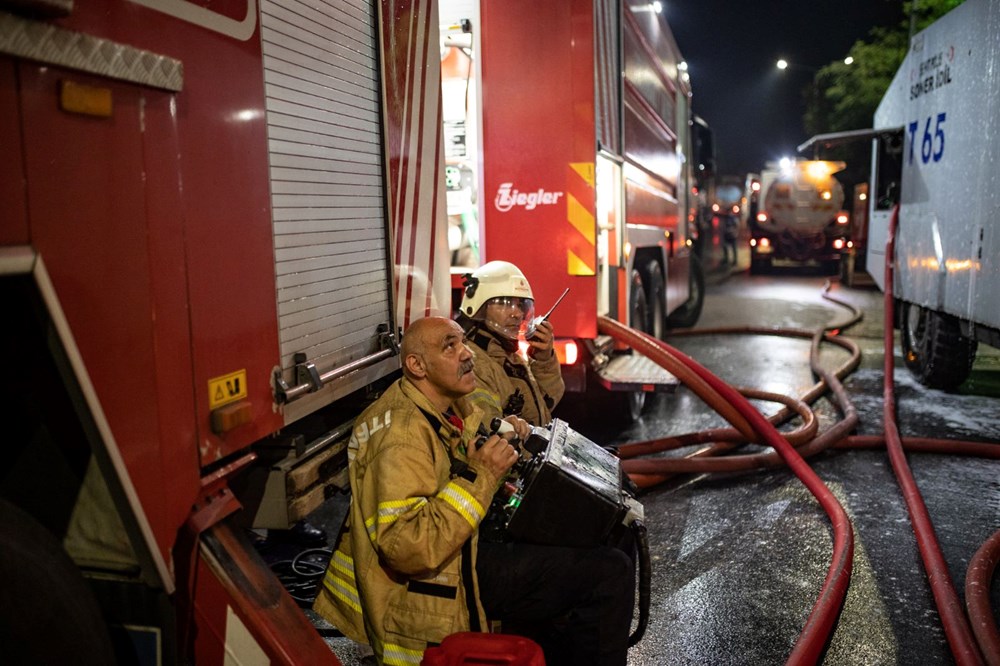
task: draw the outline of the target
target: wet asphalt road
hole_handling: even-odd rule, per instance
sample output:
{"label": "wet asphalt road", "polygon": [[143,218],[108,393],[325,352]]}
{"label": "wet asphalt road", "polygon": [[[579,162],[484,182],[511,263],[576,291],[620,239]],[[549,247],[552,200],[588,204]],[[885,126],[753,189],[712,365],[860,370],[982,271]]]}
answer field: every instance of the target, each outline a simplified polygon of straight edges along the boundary
{"label": "wet asphalt road", "polygon": [[[833,543],[828,518],[806,488],[790,471],[778,470],[679,477],[643,494],[653,567],[651,616],[646,636],[630,653],[629,664],[780,664],[787,658],[815,602],[829,566]],[[846,509],[856,530],[853,573],[847,599],[824,659],[825,664],[953,664],[925,575],[903,499],[884,451],[827,451],[809,462]],[[1000,461],[911,453],[908,460],[931,517],[956,589],[962,599],[968,561],[978,547],[1000,526]],[[825,278],[805,270],[788,270],[761,277],[738,272],[710,286],[699,328],[761,326],[812,330],[846,318],[846,310],[822,298]],[[929,390],[916,383],[904,367],[896,345],[897,419],[902,435],[1000,442],[1000,351],[983,347],[971,378],[956,395]],[[730,383],[800,396],[814,382],[808,367],[809,340],[754,335],[716,336],[670,339],[671,343]],[[862,322],[843,333],[862,346],[862,364],[844,383],[861,418],[858,434],[882,434],[882,294],[874,289],[846,289],[834,281],[830,294],[864,310]],[[673,395],[657,395],[638,424],[615,432],[570,405],[561,415],[598,443],[621,444],[722,426],[725,422],[683,386]],[[847,352],[827,344],[821,356],[824,367],[834,368],[847,358]],[[814,405],[823,430],[836,418],[832,404],[823,398]],[[1000,609],[1000,585],[993,584],[992,604]],[[758,403],[766,415],[778,410],[778,405]]]}
{"label": "wet asphalt road", "polygon": [[[774,470],[678,477],[642,494],[652,558],[652,597],[649,625],[642,641],[629,651],[629,666],[672,664],[727,664],[752,666],[785,663],[814,604],[828,570],[832,547],[830,522],[811,494],[790,471]],[[846,602],[822,662],[826,664],[953,664],[919,555],[903,500],[884,450],[824,452],[809,462],[847,510],[855,529],[853,572]],[[909,454],[908,460],[931,517],[955,586],[962,599],[967,563],[977,548],[1000,526],[1000,461],[931,454]],[[763,326],[812,330],[847,318],[846,310],[822,298],[825,277],[800,269],[766,276],[713,272],[699,328]],[[983,346],[971,378],[956,395],[929,390],[916,383],[903,366],[896,346],[896,378],[898,423],[902,435],[1000,442],[1000,351]],[[671,343],[730,383],[798,396],[812,385],[808,340],[756,335],[713,335],[670,339]],[[622,429],[590,405],[569,399],[555,415],[602,445],[624,444],[725,425],[724,421],[683,385],[673,395],[655,395],[638,424]],[[843,333],[862,346],[862,364],[843,381],[861,418],[858,434],[882,434],[882,294],[875,289],[843,289],[835,279],[830,294],[863,309],[864,320]],[[340,660],[348,666],[361,662],[356,647],[343,639],[329,639]],[[339,502],[330,502],[315,517],[333,535],[339,524]],[[823,430],[837,417],[833,405],[824,398],[813,404]],[[823,367],[836,367],[848,356],[845,350],[828,345],[822,351]],[[777,404],[754,402],[766,415],[778,410]],[[1000,608],[1000,585],[992,585],[993,608]]]}

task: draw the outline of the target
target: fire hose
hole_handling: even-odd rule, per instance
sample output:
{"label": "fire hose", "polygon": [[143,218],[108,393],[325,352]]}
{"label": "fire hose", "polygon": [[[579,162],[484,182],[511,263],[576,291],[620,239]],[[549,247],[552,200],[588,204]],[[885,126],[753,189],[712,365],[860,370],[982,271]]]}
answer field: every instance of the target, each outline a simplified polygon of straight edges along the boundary
{"label": "fire hose", "polygon": [[630,346],[672,372],[674,368],[685,368],[684,374],[694,373],[702,381],[696,390],[701,398],[712,406],[724,401],[736,408],[762,442],[774,448],[820,503],[830,518],[834,531],[834,550],[832,563],[820,594],[788,660],[790,664],[809,664],[817,662],[831,633],[848,588],[853,554],[853,529],[845,511],[835,497],[794,448],[742,395],[695,361],[665,343],[605,317],[598,319],[598,330]]}
{"label": "fire hose", "polygon": [[[676,473],[734,471],[788,464],[827,510],[835,531],[834,557],[824,587],[787,663],[807,662],[818,658],[835,624],[849,582],[853,541],[838,534],[838,527],[852,533],[844,510],[829,494],[802,459],[828,448],[867,448],[885,445],[903,492],[931,586],[953,655],[960,664],[982,663],[976,640],[990,664],[1000,664],[1000,636],[989,603],[990,583],[1000,557],[1000,531],[993,535],[977,552],[970,563],[966,580],[966,602],[972,629],[962,613],[925,508],[901,451],[929,451],[1000,458],[1000,447],[985,443],[900,437],[895,424],[893,376],[892,260],[886,259],[884,437],[849,436],[859,420],[840,380],[858,366],[860,355],[856,345],[834,335],[759,328],[699,330],[681,333],[698,335],[731,333],[786,335],[813,338],[809,365],[820,381],[799,400],[748,389],[734,389],[667,344],[605,318],[598,322],[600,331],[630,345],[671,372],[734,426],[622,446],[618,450],[624,468],[638,486],[645,488],[662,482]],[[843,418],[827,431],[815,437],[815,420],[808,405],[829,389]],[[818,359],[819,343],[826,340],[850,350],[853,356],[833,373],[821,368]],[[709,445],[683,458],[633,459],[637,456],[703,443]],[[766,420],[747,403],[745,397],[784,403],[785,409]],[[710,458],[749,441],[773,446],[772,452]],[[792,432],[778,433],[773,427],[798,414],[805,424]],[[894,257],[893,244],[899,208],[893,214],[886,257]],[[860,319],[859,311],[849,322],[824,327],[823,331],[848,327]],[[850,305],[823,293],[824,297],[852,309]],[[803,465],[811,474],[798,474]],[[746,433],[747,422],[755,432]],[[775,438],[785,446],[773,445]]]}
{"label": "fire hose", "polygon": [[885,282],[884,369],[883,416],[887,451],[905,500],[929,582],[953,656],[959,664],[983,664],[978,647],[951,580],[927,510],[904,455],[895,419],[893,314],[894,308],[892,259],[894,255],[895,233],[898,224],[899,208],[898,203],[891,216],[886,247]]}

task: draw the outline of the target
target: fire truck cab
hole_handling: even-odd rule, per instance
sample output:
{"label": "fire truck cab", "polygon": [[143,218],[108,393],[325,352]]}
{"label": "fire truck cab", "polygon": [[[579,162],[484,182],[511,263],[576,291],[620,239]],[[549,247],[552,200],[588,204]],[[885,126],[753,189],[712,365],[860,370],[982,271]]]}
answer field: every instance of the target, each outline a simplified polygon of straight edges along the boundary
{"label": "fire truck cab", "polygon": [[663,16],[648,3],[578,0],[548,4],[523,0],[499,3],[441,0],[443,118],[449,189],[449,227],[453,250],[453,286],[460,295],[463,274],[492,259],[514,262],[530,280],[540,312],[548,309],[568,286],[569,293],[551,317],[568,390],[584,390],[590,373],[606,387],[640,394],[644,388],[675,386],[677,381],[651,364],[638,371],[634,358],[622,358],[597,331],[597,317],[603,314],[659,337],[668,326],[692,326],[699,315],[704,291],[700,262],[692,249],[698,202],[692,193],[691,98],[686,66]]}

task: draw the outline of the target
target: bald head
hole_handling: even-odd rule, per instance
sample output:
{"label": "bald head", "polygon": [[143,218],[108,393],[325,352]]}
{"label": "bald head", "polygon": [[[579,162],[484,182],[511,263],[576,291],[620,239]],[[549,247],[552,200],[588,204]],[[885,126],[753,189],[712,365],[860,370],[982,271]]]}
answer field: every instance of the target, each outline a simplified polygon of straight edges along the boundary
{"label": "bald head", "polygon": [[443,411],[456,399],[471,392],[475,387],[475,378],[472,372],[473,366],[471,351],[465,346],[463,329],[455,322],[444,317],[429,317],[412,322],[404,334],[401,345],[402,366],[405,376]]}
{"label": "bald head", "polygon": [[459,336],[462,332],[455,322],[442,317],[427,317],[412,322],[403,335],[401,343],[401,355],[403,359],[412,354],[420,355],[425,354],[429,346],[454,328],[459,328]]}

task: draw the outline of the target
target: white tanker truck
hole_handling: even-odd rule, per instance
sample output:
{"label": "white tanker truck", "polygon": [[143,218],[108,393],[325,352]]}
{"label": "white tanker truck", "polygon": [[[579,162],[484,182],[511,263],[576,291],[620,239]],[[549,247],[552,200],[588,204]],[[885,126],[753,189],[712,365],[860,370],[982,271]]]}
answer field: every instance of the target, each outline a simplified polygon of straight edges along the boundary
{"label": "white tanker truck", "polygon": [[835,271],[839,265],[841,254],[849,248],[848,225],[849,217],[843,209],[844,190],[833,174],[845,168],[845,163],[819,160],[786,160],[770,162],[760,175],[760,195],[757,213],[750,223],[751,272],[756,273],[770,269],[776,260],[800,263],[816,262]]}
{"label": "white tanker truck", "polygon": [[884,290],[885,248],[893,208],[899,207],[895,248],[893,286],[903,359],[908,367],[926,386],[955,390],[970,374],[979,343],[1000,347],[1000,263],[994,263],[1000,255],[1000,184],[996,162],[1000,144],[1000,4],[994,0],[968,0],[913,37],[908,52],[875,113],[874,128],[817,136],[799,147],[799,151],[824,148],[854,140],[872,140],[873,148],[869,204],[867,268],[878,286]]}

